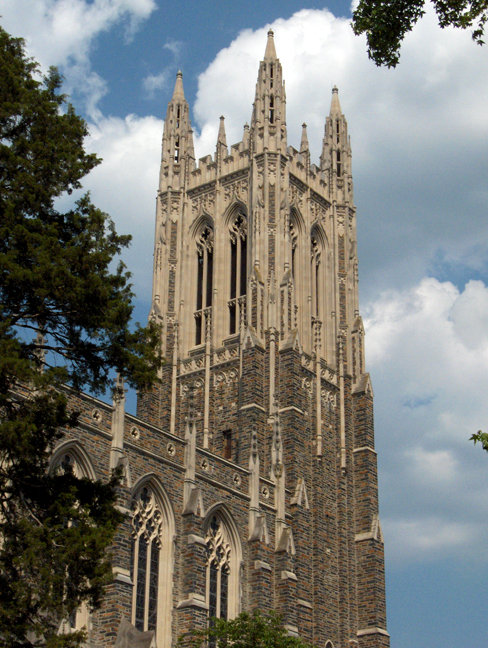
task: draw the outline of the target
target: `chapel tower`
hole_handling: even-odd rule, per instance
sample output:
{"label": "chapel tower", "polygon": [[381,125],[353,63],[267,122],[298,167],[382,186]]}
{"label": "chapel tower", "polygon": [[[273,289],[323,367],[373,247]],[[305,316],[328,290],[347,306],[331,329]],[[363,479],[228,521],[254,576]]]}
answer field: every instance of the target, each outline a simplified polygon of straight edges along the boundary
{"label": "chapel tower", "polygon": [[[206,624],[209,616],[233,616],[245,609],[278,610],[288,630],[323,648],[388,648],[385,607],[383,541],[378,515],[376,454],[374,448],[372,387],[364,362],[364,331],[358,305],[358,268],[350,141],[336,86],[325,125],[319,167],[311,162],[305,123],[298,150],[287,143],[285,85],[271,30],[260,64],[250,125],[245,125],[241,142],[228,147],[222,116],[214,154],[195,160],[188,104],[184,95],[182,75],[179,71],[165,118],[157,202],[151,318],[161,324],[164,364],[161,384],[139,396],[138,418],[148,423],[148,433],[132,440],[153,467],[145,473],[134,458],[133,484],[139,474],[149,490],[130,495],[135,518],[148,511],[151,480],[159,479],[162,516],[170,527],[161,546],[175,538],[173,549],[165,548],[165,579],[172,581],[164,602],[150,605],[150,575],[134,605],[132,623],[141,630],[151,630],[151,615],[157,609],[166,626],[158,635],[158,648],[167,648],[188,628]],[[131,565],[133,583],[137,568]]]}

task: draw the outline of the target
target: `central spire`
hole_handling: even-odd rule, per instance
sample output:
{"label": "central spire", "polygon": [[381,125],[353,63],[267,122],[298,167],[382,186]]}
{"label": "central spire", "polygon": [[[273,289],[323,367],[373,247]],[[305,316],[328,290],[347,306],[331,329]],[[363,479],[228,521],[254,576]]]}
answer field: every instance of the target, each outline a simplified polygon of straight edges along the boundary
{"label": "central spire", "polygon": [[286,101],[284,84],[282,76],[282,67],[276,53],[273,30],[269,29],[264,57],[260,64],[257,82],[251,129],[256,153],[265,149],[271,151],[280,151],[286,154]]}
{"label": "central spire", "polygon": [[265,61],[269,61],[271,59],[275,59],[277,58],[274,41],[274,33],[272,29],[270,29],[267,34],[268,38],[264,58]]}

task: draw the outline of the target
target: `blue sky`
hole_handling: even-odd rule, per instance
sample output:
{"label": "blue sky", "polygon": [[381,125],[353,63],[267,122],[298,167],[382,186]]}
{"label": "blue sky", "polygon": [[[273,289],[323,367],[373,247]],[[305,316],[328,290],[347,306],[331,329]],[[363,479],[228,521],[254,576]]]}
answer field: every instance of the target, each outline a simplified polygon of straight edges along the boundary
{"label": "blue sky", "polygon": [[466,440],[475,430],[488,428],[488,184],[488,48],[474,46],[468,34],[438,28],[430,11],[406,40],[397,70],[378,70],[367,58],[364,40],[353,36],[348,23],[348,2],[239,1],[71,0],[2,0],[2,24],[8,31],[26,39],[28,51],[44,65],[59,65],[76,108],[89,121],[91,135],[86,145],[105,160],[85,181],[95,203],[112,215],[119,231],[134,234],[132,249],[125,255],[137,291],[136,315],[142,322],[147,317],[151,287],[154,211],[163,118],[178,68],[183,69],[185,92],[190,104],[198,157],[214,151],[220,114],[225,114],[228,143],[240,140],[244,122],[249,120],[258,65],[263,55],[267,28],[272,25],[287,87],[287,120],[290,145],[299,145],[301,123],[306,120],[313,157],[317,160],[332,86],[337,83],[351,136],[358,228],[361,308],[367,331],[367,362],[375,390],[376,444],[379,456],[381,516],[386,545],[388,618],[393,648],[482,648],[488,644],[486,616],[488,569],[488,457]]}

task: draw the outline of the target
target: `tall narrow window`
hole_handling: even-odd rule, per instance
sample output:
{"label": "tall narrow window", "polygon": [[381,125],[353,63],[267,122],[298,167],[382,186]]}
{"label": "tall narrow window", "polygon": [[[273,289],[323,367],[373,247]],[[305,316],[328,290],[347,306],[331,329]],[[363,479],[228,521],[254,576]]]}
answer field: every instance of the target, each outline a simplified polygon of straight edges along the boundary
{"label": "tall narrow window", "polygon": [[205,328],[205,309],[212,305],[213,273],[213,230],[207,225],[203,230],[197,242],[197,287],[196,310],[194,314],[195,320],[195,344],[202,344],[204,340]]}
{"label": "tall narrow window", "polygon": [[269,120],[270,124],[273,124],[274,122],[274,98],[272,94],[269,99]]}
{"label": "tall narrow window", "polygon": [[226,430],[222,432],[223,440],[223,455],[225,459],[232,459],[232,430]]}
{"label": "tall narrow window", "polygon": [[341,159],[341,154],[339,150],[336,151],[337,172],[337,176],[340,177],[341,177],[342,170]]}
{"label": "tall narrow window", "polygon": [[336,142],[339,143],[340,137],[340,123],[338,119],[336,121]]}
{"label": "tall narrow window", "polygon": [[297,237],[298,239],[296,227],[292,220],[290,220],[289,231],[291,246],[291,270],[294,281],[296,281],[296,275],[297,267],[296,269],[297,257]]}
{"label": "tall narrow window", "polygon": [[143,488],[133,502],[132,533],[132,556],[131,567],[134,586],[133,613],[133,622],[136,628],[142,631],[156,629],[157,625],[160,556],[163,516],[156,504],[154,496],[147,488]]}
{"label": "tall narrow window", "polygon": [[237,332],[240,321],[244,313],[245,304],[242,298],[246,293],[247,285],[247,221],[244,214],[239,213],[232,223],[230,230],[230,260],[231,264],[230,271],[230,286],[229,313],[229,333],[233,334]]}
{"label": "tall narrow window", "polygon": [[231,559],[231,548],[226,535],[224,527],[221,521],[217,516],[213,516],[210,521],[205,540],[207,549],[207,599],[209,608],[209,618],[228,618],[228,600],[229,578]]}
{"label": "tall narrow window", "polygon": [[320,281],[320,246],[315,235],[312,235],[311,240],[311,281],[312,303],[312,317],[318,319],[320,315],[320,288],[321,290]]}
{"label": "tall narrow window", "polygon": [[174,159],[175,163],[179,162],[180,150],[180,141],[178,135],[175,139],[175,144]]}

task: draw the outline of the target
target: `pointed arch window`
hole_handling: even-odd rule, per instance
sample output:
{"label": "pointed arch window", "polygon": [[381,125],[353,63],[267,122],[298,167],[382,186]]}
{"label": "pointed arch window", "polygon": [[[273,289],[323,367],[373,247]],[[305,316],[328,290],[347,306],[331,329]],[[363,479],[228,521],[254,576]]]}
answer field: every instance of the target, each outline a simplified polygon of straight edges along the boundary
{"label": "pointed arch window", "polygon": [[289,230],[291,249],[291,271],[294,282],[296,282],[297,274],[297,256],[298,234],[297,229],[294,220],[290,218]]}
{"label": "pointed arch window", "polygon": [[316,234],[312,232],[311,241],[311,279],[312,313],[312,318],[318,320],[320,317],[320,292],[322,288],[320,278],[321,251],[321,247]]}
{"label": "pointed arch window", "polygon": [[336,152],[336,163],[337,173],[337,177],[341,177],[342,173],[341,154],[341,153],[338,149]]}
{"label": "pointed arch window", "polygon": [[131,573],[133,584],[133,604],[132,621],[137,629],[143,631],[156,629],[158,620],[158,600],[160,581],[160,552],[162,544],[163,522],[163,516],[156,502],[154,494],[145,486],[134,499],[132,507],[132,542]]}
{"label": "pointed arch window", "polygon": [[269,99],[269,120],[270,124],[273,124],[274,122],[274,97],[272,94]]}
{"label": "pointed arch window", "polygon": [[244,314],[245,304],[241,298],[245,296],[247,287],[247,220],[244,213],[240,212],[233,221],[230,228],[230,298],[228,303],[229,311],[229,334],[237,333],[240,321]]}
{"label": "pointed arch window", "polygon": [[207,549],[207,593],[208,613],[210,619],[217,617],[227,619],[229,615],[229,580],[231,565],[231,546],[228,539],[225,528],[220,519],[214,515],[210,520],[205,540]]}
{"label": "pointed arch window", "polygon": [[197,253],[197,289],[195,319],[195,344],[198,345],[204,343],[205,325],[205,309],[211,307],[212,302],[213,262],[213,231],[211,227],[207,225],[203,229],[196,243]]}

